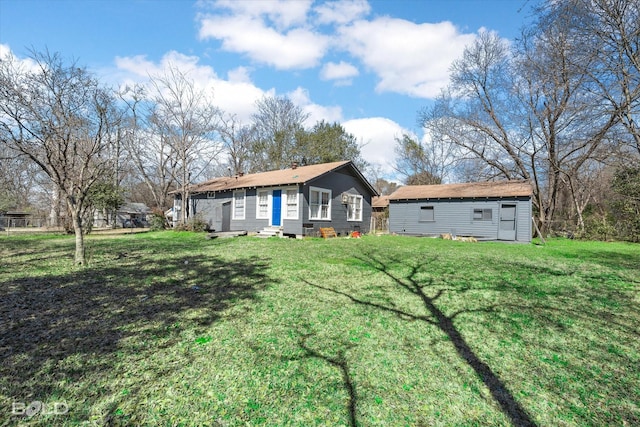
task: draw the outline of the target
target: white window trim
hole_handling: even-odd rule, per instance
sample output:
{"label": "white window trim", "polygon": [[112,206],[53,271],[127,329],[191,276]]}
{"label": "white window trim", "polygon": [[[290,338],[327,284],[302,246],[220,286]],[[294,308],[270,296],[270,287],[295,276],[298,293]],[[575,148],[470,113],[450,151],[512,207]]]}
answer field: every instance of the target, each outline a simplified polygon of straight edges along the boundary
{"label": "white window trim", "polygon": [[[257,189],[256,192],[256,219],[269,219],[271,212],[271,203],[272,191],[267,189]],[[260,193],[267,193],[267,210],[265,216],[260,216]]]}
{"label": "white window trim", "polygon": [[[246,216],[246,190],[237,190],[233,192],[232,218],[234,220],[244,220]],[[243,204],[242,215],[240,216],[236,216],[236,194],[240,194],[238,193],[242,193]]]}
{"label": "white window trim", "polygon": [[348,208],[347,206],[347,221],[350,222],[362,222],[363,220],[363,196],[358,194],[348,194],[348,206],[350,205],[351,198],[356,198],[354,199],[359,200],[360,205],[360,209],[359,218],[357,218],[353,219],[349,218],[349,213]]}
{"label": "white window trim", "polygon": [[[281,218],[291,220],[299,220],[299,199],[300,201],[299,193],[299,189],[296,187],[289,187],[287,188],[283,188],[282,191],[284,195],[283,200],[283,214]],[[296,197],[295,207],[296,205],[295,215],[288,216],[288,199],[287,192],[290,191],[296,191]]]}
{"label": "white window trim", "polygon": [[[309,220],[324,221],[331,221],[332,199],[332,190],[317,187],[313,187],[309,186]],[[329,197],[328,198],[328,218],[314,217],[312,216],[311,199],[311,192],[315,191],[323,193],[328,193]],[[321,213],[323,209],[319,209],[319,213]],[[319,198],[322,200],[322,197]]]}

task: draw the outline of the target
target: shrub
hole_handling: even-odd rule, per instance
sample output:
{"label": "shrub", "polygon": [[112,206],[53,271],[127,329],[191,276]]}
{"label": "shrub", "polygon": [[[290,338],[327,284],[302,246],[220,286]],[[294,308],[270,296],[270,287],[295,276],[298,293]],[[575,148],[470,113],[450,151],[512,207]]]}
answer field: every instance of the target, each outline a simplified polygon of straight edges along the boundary
{"label": "shrub", "polygon": [[166,227],[166,220],[163,212],[161,211],[155,211],[151,214],[149,226],[151,231],[157,231],[164,230]]}
{"label": "shrub", "polygon": [[186,224],[178,224],[174,229],[177,231],[184,231],[201,232],[209,230],[209,224],[203,220],[200,216],[196,216],[189,219]]}
{"label": "shrub", "polygon": [[585,218],[584,231],[579,234],[579,238],[590,240],[601,240],[605,241],[616,238],[618,233],[614,225],[603,216],[594,216],[596,215]]}

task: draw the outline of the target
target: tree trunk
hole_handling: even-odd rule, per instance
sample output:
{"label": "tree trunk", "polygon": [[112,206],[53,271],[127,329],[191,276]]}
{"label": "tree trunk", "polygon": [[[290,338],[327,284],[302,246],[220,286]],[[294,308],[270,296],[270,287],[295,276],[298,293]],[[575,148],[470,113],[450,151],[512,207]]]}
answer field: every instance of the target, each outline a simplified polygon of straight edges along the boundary
{"label": "tree trunk", "polygon": [[84,238],[82,224],[82,216],[79,208],[70,204],[72,219],[73,226],[75,235],[75,257],[74,262],[78,265],[85,265],[85,253]]}
{"label": "tree trunk", "polygon": [[62,197],[60,189],[57,185],[54,184],[54,190],[52,194],[50,215],[49,216],[49,223],[50,227],[58,227],[61,225],[60,216],[60,208]]}

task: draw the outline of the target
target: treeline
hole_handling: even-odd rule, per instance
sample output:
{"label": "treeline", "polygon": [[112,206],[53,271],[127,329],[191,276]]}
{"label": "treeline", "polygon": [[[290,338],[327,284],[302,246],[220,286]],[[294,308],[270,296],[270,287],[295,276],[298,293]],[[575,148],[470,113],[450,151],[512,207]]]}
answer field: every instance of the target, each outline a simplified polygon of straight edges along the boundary
{"label": "treeline", "polygon": [[636,0],[564,0],[547,2],[534,10],[533,21],[514,42],[508,42],[492,32],[483,32],[452,65],[450,83],[432,105],[419,112],[419,122],[431,138],[426,142],[418,142],[407,136],[398,140],[399,171],[409,171],[407,177],[420,183],[436,183],[454,176],[461,181],[521,179],[531,182],[534,189],[533,201],[536,221],[543,233],[561,233],[592,238],[640,240],[640,3]]}
{"label": "treeline", "polygon": [[309,116],[286,97],[266,97],[258,101],[250,123],[245,124],[215,106],[213,95],[182,71],[172,67],[161,75],[151,77],[149,84],[125,87],[115,90],[105,87],[92,73],[74,63],[66,63],[60,54],[32,51],[29,60],[19,60],[9,54],[0,60],[0,209],[38,207],[50,210],[51,225],[58,225],[62,216],[76,236],[76,263],[84,263],[83,235],[91,226],[95,209],[111,214],[127,199],[145,203],[161,212],[172,204],[170,192],[177,189],[188,197],[189,185],[214,176],[271,170],[290,166],[294,162],[301,164],[321,163],[349,159],[364,168],[357,139],[337,123],[318,122],[308,129],[304,125]]}
{"label": "treeline", "polygon": [[[532,21],[512,43],[491,32],[482,32],[451,67],[451,81],[432,105],[418,112],[418,121],[426,136],[421,142],[406,134],[395,141],[397,160],[394,166],[407,184],[435,184],[443,182],[523,179],[533,183],[535,220],[545,235],[557,232],[594,238],[640,240],[640,3],[636,0],[550,0],[533,10]],[[338,123],[319,122],[306,128],[307,114],[286,97],[266,97],[256,102],[255,111],[248,123],[216,107],[214,94],[177,68],[169,68],[162,75],[151,76],[148,84],[110,89],[79,64],[66,62],[60,54],[32,51],[29,59],[20,61],[9,53],[0,60],[0,209],[38,207],[49,210],[52,222],[65,215],[78,240],[76,261],[84,262],[82,237],[96,209],[112,213],[125,198],[162,210],[171,205],[169,193],[177,189],[187,196],[190,184],[226,174],[250,173],[287,167],[292,163],[309,164],[351,159],[364,171],[367,166],[360,154],[360,143]],[[376,172],[372,167],[367,174],[381,193],[392,191],[397,183],[375,178]]]}

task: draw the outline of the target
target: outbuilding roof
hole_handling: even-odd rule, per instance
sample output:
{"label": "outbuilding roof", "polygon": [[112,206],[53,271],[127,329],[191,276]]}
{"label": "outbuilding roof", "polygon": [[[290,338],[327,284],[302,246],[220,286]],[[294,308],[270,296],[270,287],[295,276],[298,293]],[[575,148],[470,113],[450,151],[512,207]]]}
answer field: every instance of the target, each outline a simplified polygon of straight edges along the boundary
{"label": "outbuilding roof", "polygon": [[373,208],[382,209],[388,207],[389,203],[389,198],[388,194],[383,196],[377,196],[372,198],[372,206]]}
{"label": "outbuilding roof", "polygon": [[378,194],[375,190],[350,160],[335,162],[294,167],[280,170],[258,173],[215,178],[197,185],[190,187],[190,193],[214,192],[246,188],[251,188],[288,185],[297,184],[303,184],[318,178],[326,174],[344,167],[350,167],[354,172],[372,192],[372,194]]}
{"label": "outbuilding roof", "polygon": [[480,198],[495,197],[499,198],[514,197],[530,197],[533,193],[533,189],[531,185],[528,181],[515,181],[484,182],[431,185],[410,185],[399,188],[389,196],[390,200],[442,199],[463,198]]}

